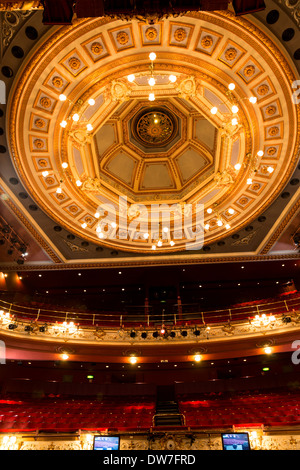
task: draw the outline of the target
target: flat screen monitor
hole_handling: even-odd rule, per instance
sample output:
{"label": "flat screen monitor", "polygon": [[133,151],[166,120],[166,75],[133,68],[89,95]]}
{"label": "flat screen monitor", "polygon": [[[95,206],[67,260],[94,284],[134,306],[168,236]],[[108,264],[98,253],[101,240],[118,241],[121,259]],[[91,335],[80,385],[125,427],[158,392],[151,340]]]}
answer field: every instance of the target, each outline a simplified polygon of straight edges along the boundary
{"label": "flat screen monitor", "polygon": [[249,434],[247,432],[244,432],[240,433],[222,433],[222,442],[223,450],[251,450],[249,438]]}
{"label": "flat screen monitor", "polygon": [[96,450],[119,450],[119,444],[120,440],[119,436],[94,436],[94,442],[93,449]]}

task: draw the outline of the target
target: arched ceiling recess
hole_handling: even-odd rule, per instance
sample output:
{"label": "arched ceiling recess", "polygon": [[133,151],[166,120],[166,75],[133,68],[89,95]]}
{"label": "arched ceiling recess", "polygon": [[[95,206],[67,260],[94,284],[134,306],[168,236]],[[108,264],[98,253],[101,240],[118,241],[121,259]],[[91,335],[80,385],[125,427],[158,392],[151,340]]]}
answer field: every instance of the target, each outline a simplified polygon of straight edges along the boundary
{"label": "arched ceiling recess", "polygon": [[[172,208],[169,229],[157,251],[164,253],[183,250],[203,242],[197,235],[204,227],[204,244],[214,243],[224,237],[224,226],[228,224],[227,235],[243,228],[270,206],[284,187],[295,169],[299,144],[299,110],[292,102],[291,83],[296,79],[293,70],[276,44],[247,18],[238,18],[228,11],[220,13],[196,13],[151,25],[134,20],[128,23],[103,19],[82,20],[69,27],[59,28],[44,41],[24,63],[10,94],[8,113],[10,148],[17,173],[30,194],[46,214],[67,230],[88,241],[120,250],[151,254],[153,241],[136,233],[150,230],[149,223],[154,204],[164,204]],[[156,101],[148,101],[149,88],[144,78],[149,75],[149,54],[153,50],[157,56],[154,65]],[[152,233],[153,239],[161,236],[162,213],[153,216],[157,233]],[[257,160],[252,184],[246,184],[252,169],[252,160],[261,149],[264,153]],[[230,107],[235,104],[239,108],[238,125],[232,125],[233,114]],[[157,127],[149,120],[155,111],[161,117]],[[87,132],[82,130],[82,122],[90,122],[94,130]],[[177,229],[184,213],[185,217],[184,231]],[[127,80],[128,74],[135,74],[137,78],[133,83]],[[176,83],[168,83],[170,73],[177,77]],[[75,123],[70,117],[77,112],[81,119]],[[237,85],[231,93],[227,92],[229,83]],[[223,226],[217,224],[217,213],[222,217]],[[58,100],[61,93],[67,96],[66,102]],[[255,105],[249,102],[251,95],[257,99]],[[96,100],[93,106],[87,105],[90,98]],[[217,114],[210,113],[213,106],[218,108]],[[99,239],[99,224],[103,238]],[[59,124],[66,120],[66,128]],[[95,216],[100,207],[100,217]],[[207,208],[214,208],[208,215]],[[240,163],[240,171],[234,168]],[[272,174],[266,170],[272,166]],[[202,220],[201,204],[204,208]],[[115,209],[116,221],[112,216]]]}

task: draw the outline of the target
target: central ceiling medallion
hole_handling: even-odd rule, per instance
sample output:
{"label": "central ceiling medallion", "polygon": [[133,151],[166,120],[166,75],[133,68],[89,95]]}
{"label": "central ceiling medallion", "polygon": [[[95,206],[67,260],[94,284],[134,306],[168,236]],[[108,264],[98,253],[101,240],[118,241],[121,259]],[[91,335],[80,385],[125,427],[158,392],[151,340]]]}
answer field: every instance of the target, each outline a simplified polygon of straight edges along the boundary
{"label": "central ceiling medallion", "polygon": [[177,121],[171,113],[165,109],[161,108],[150,109],[148,108],[137,115],[133,122],[133,133],[136,139],[145,146],[149,147],[152,146],[163,146],[169,143],[175,136],[178,128]]}

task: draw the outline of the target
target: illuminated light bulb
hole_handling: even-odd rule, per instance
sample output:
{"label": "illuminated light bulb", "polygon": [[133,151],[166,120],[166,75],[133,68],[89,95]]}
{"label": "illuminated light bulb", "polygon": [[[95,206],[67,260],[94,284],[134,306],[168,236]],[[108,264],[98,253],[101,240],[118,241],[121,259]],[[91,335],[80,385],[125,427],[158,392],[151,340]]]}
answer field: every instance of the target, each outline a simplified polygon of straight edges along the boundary
{"label": "illuminated light bulb", "polygon": [[69,358],[68,354],[62,354],[61,357],[64,361],[65,360],[69,359]]}
{"label": "illuminated light bulb", "polygon": [[67,125],[67,121],[63,120],[60,124],[61,127],[65,128]]}
{"label": "illuminated light bulb", "polygon": [[213,107],[211,110],[212,115],[213,114],[216,114],[218,110],[217,107]]}
{"label": "illuminated light bulb", "polygon": [[161,247],[162,245],[162,241],[158,241],[157,246]]}
{"label": "illuminated light bulb", "polygon": [[79,121],[79,116],[76,112],[72,117],[73,121],[75,122]]}
{"label": "illuminated light bulb", "polygon": [[98,235],[99,238],[102,239],[104,238],[104,236],[103,232],[99,232]]}
{"label": "illuminated light bulb", "polygon": [[235,170],[238,170],[236,171],[240,170],[241,166],[242,165],[238,163],[239,164],[237,164],[234,166]]}
{"label": "illuminated light bulb", "polygon": [[153,61],[156,59],[156,54],[153,52],[149,54],[149,58],[152,62]]}
{"label": "illuminated light bulb", "polygon": [[175,244],[175,243],[172,239],[170,242],[171,247],[172,246],[176,245]]}
{"label": "illuminated light bulb", "polygon": [[170,75],[169,77],[169,81],[172,83],[175,83],[177,79],[178,78],[174,75]]}
{"label": "illuminated light bulb", "polygon": [[273,173],[274,169],[273,167],[269,166],[267,169],[267,170],[270,174]]}
{"label": "illuminated light bulb", "polygon": [[232,113],[236,114],[236,112],[237,114],[239,110],[238,106],[234,105],[233,107],[232,105]]}
{"label": "illuminated light bulb", "polygon": [[87,223],[83,223],[81,226],[82,228],[86,228],[87,227]]}
{"label": "illuminated light bulb", "polygon": [[113,227],[111,228],[116,228],[117,226],[118,225],[114,222],[112,222],[111,226]]}
{"label": "illuminated light bulb", "polygon": [[135,356],[131,356],[133,357],[130,357],[129,362],[132,364],[136,364],[137,362],[137,358]]}
{"label": "illuminated light bulb", "polygon": [[252,184],[252,178],[248,178],[247,180],[247,184],[250,185]]}
{"label": "illuminated light bulb", "polygon": [[260,149],[257,153],[257,155],[261,157],[262,156],[264,155],[264,152],[261,150]]}
{"label": "illuminated light bulb", "polygon": [[60,94],[59,96],[59,100],[62,101],[66,101],[67,97],[63,94]]}
{"label": "illuminated light bulb", "polygon": [[62,166],[64,169],[68,168],[68,163],[67,162],[63,162],[62,165]]}
{"label": "illuminated light bulb", "polygon": [[97,226],[96,231],[98,233],[100,233],[102,230],[100,226]]}
{"label": "illuminated light bulb", "polygon": [[228,213],[232,215],[232,214],[236,213],[235,212],[233,208],[229,208],[228,211]]}
{"label": "illuminated light bulb", "polygon": [[212,212],[212,208],[208,208],[207,211],[207,213],[211,214]]}
{"label": "illuminated light bulb", "polygon": [[149,237],[149,233],[144,233],[143,237],[145,238],[143,239],[148,239]]}
{"label": "illuminated light bulb", "polygon": [[227,230],[231,228],[230,224],[226,224],[225,227]]}
{"label": "illuminated light bulb", "polygon": [[91,106],[95,105],[95,100],[91,98],[91,99],[88,100],[89,105]]}
{"label": "illuminated light bulb", "polygon": [[60,187],[59,187],[56,189],[56,193],[59,194],[63,193],[62,192],[62,188]]}
{"label": "illuminated light bulb", "polygon": [[257,98],[253,96],[252,95],[249,99],[249,101],[253,104],[255,104],[257,102]]}
{"label": "illuminated light bulb", "polygon": [[100,216],[100,213],[98,212],[97,212],[93,215],[97,218],[101,217]]}
{"label": "illuminated light bulb", "polygon": [[79,180],[78,181],[77,179],[76,184],[79,188],[82,184],[83,183]]}
{"label": "illuminated light bulb", "polygon": [[205,224],[205,227],[204,225],[205,230],[209,230],[210,229],[210,225],[209,224]]}
{"label": "illuminated light bulb", "polygon": [[156,246],[154,245],[153,244],[151,248],[153,249],[151,250],[156,250]]}
{"label": "illuminated light bulb", "polygon": [[91,124],[87,124],[86,128],[87,128],[88,131],[92,131],[93,130],[93,126]]}
{"label": "illuminated light bulb", "polygon": [[233,126],[234,124],[234,126],[237,125],[238,125],[238,121],[237,118],[233,118],[231,122]]}
{"label": "illuminated light bulb", "polygon": [[127,80],[132,83],[135,79],[135,75],[133,74],[131,74],[127,76]]}
{"label": "illuminated light bulb", "polygon": [[49,174],[49,172],[47,171],[43,171],[42,173],[43,177],[47,177]]}
{"label": "illuminated light bulb", "polygon": [[202,360],[202,356],[200,354],[196,354],[194,357],[194,359],[196,362],[200,362]]}
{"label": "illuminated light bulb", "polygon": [[235,88],[235,84],[234,83],[230,83],[228,86],[229,91],[230,90],[234,90]]}
{"label": "illuminated light bulb", "polygon": [[266,354],[271,354],[272,352],[272,348],[270,347],[266,347],[265,346],[264,351]]}
{"label": "illuminated light bulb", "polygon": [[154,86],[156,82],[157,81],[153,78],[155,77],[150,77],[148,81],[149,86]]}
{"label": "illuminated light bulb", "polygon": [[155,100],[155,96],[154,93],[150,93],[149,96],[149,101],[154,101]]}
{"label": "illuminated light bulb", "polygon": [[223,222],[219,219],[217,222],[217,224],[219,227],[223,226]]}
{"label": "illuminated light bulb", "polygon": [[164,227],[163,230],[164,233],[167,233],[169,229],[167,228],[169,227]]}

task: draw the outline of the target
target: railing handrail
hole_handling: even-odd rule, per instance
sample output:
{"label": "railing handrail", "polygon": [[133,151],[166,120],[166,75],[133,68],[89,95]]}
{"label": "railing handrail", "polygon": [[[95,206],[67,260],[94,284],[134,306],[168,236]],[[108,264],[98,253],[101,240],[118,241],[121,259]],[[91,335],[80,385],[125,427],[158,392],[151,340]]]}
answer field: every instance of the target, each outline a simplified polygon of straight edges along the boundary
{"label": "railing handrail", "polygon": [[[216,323],[219,319],[221,323],[235,321],[239,320],[238,316],[244,316],[243,320],[253,317],[253,315],[268,313],[274,315],[285,312],[289,312],[293,307],[300,310],[300,295],[289,299],[283,299],[267,302],[239,307],[233,307],[215,310],[191,312],[179,312],[156,314],[149,312],[146,308],[151,310],[151,306],[146,305],[144,310],[140,312],[138,318],[125,318],[130,316],[130,312],[127,311],[111,313],[95,312],[94,311],[84,312],[73,310],[62,310],[43,308],[40,306],[29,306],[16,304],[0,299],[0,308],[7,309],[12,316],[32,317],[32,321],[37,321],[47,323],[70,321],[79,324],[88,320],[94,325],[100,323],[110,323],[114,322],[122,326],[126,323],[130,324],[134,323],[139,324],[143,323],[152,324],[173,319],[174,324],[191,321],[197,324],[207,324],[207,322],[212,322]],[[247,308],[247,311],[240,311]]]}

